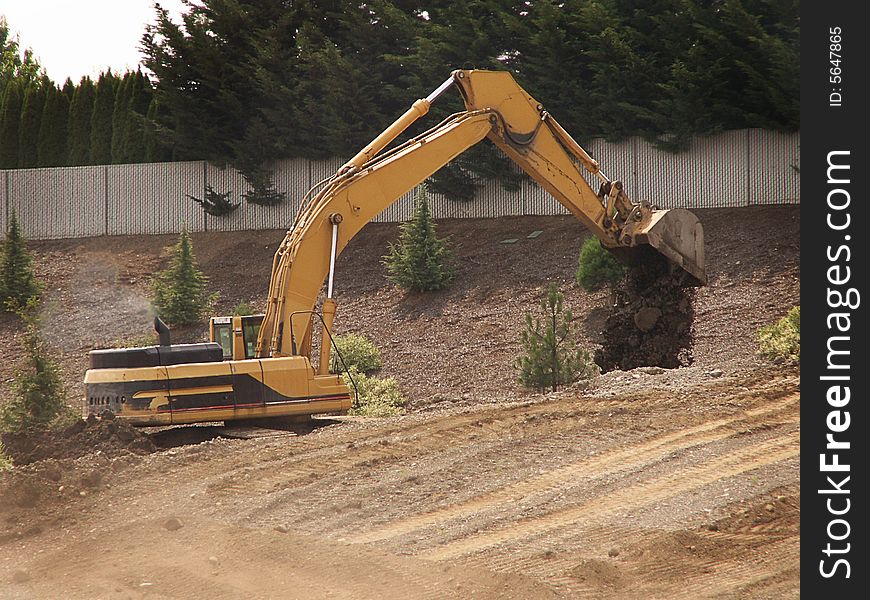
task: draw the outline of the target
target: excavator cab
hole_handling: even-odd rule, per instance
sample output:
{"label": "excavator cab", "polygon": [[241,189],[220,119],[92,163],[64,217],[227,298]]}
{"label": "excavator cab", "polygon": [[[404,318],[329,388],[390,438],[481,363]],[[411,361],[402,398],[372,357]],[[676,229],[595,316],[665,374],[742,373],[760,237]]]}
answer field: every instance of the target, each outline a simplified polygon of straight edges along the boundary
{"label": "excavator cab", "polygon": [[255,358],[255,346],[264,317],[263,313],[255,315],[211,317],[209,324],[210,342],[217,342],[221,346],[224,360],[238,360]]}

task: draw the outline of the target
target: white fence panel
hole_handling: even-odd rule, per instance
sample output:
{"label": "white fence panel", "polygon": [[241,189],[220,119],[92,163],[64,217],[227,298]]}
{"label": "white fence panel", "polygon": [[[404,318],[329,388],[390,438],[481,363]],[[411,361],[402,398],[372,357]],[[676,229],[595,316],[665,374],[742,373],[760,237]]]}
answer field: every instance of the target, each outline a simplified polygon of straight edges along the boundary
{"label": "white fence panel", "polygon": [[[619,143],[613,143],[599,139],[593,140],[584,147],[587,151],[599,164],[604,175],[614,181],[618,180],[623,182],[629,198],[636,199],[638,187],[637,183],[638,179],[635,148],[638,139],[632,138]],[[588,172],[581,167],[581,172],[593,191],[597,193],[600,185],[600,181],[597,176]]]}
{"label": "white fence panel", "polygon": [[[241,196],[249,189],[243,177],[234,168],[220,168],[200,161],[192,162],[6,170],[0,179],[0,227],[6,228],[11,210],[20,217],[24,234],[31,239],[170,233],[177,232],[184,222],[191,231],[286,229],[291,225],[308,190],[332,176],[346,161],[342,157],[324,160],[288,159],[273,164],[273,184],[287,199],[275,208],[248,204]],[[662,208],[700,208],[800,202],[799,135],[756,130],[741,130],[693,139],[687,152],[672,155],[637,137],[618,144],[594,139],[584,145],[609,178],[623,180],[632,200],[646,200]],[[567,210],[532,180],[524,176],[518,190],[505,191],[498,181],[485,182],[471,202],[451,201],[439,194],[429,193],[430,208],[436,219],[568,214]],[[209,217],[188,195],[203,199],[206,184],[219,193],[231,192],[230,200],[243,204],[226,217]],[[414,212],[415,189],[393,203],[373,220],[381,222],[407,221]],[[583,173],[595,192],[600,184],[594,175]]]}
{"label": "white fence panel", "polygon": [[45,168],[7,171],[8,211],[16,213],[25,236],[31,239],[47,239],[97,236],[105,233],[105,168],[98,166],[88,167]]}
{"label": "white fence panel", "polygon": [[[236,170],[229,166],[222,167],[210,164],[206,164],[204,175],[204,186],[210,186],[213,191],[219,194],[229,193],[227,200],[234,204],[240,204],[232,213],[220,217],[206,216],[206,230],[241,230],[261,228],[251,216],[254,211],[246,210],[251,207],[247,206],[242,195],[248,191],[248,186],[243,176]],[[202,194],[196,196],[202,199]]]}
{"label": "white fence panel", "polygon": [[785,134],[757,129],[748,131],[748,204],[773,204],[798,202],[800,194],[799,134]]}
{"label": "white fence panel", "polygon": [[686,192],[692,188],[700,170],[700,157],[693,143],[688,152],[677,154],[666,152],[641,139],[635,139],[637,170],[637,182],[634,194],[628,193],[633,201],[646,201],[663,209],[686,207],[692,199],[686,197]]}
{"label": "white fence panel", "polygon": [[205,222],[204,212],[188,195],[202,198],[204,191],[204,162],[192,162],[135,164],[129,165],[114,165],[107,167],[108,177],[108,235],[158,234],[178,232],[185,223],[189,231],[203,231]]}
{"label": "white fence panel", "polygon": [[677,196],[675,205],[697,208],[746,206],[747,202],[747,172],[748,174],[747,131],[730,131],[707,137],[696,138],[693,142],[692,153],[697,160],[698,172],[695,182],[688,182],[682,193]]}

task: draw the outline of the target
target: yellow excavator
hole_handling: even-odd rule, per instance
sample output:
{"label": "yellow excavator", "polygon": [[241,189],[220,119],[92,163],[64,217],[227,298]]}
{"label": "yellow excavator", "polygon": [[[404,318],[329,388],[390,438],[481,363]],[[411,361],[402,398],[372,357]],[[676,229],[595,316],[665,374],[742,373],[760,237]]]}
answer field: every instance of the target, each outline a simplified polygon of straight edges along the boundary
{"label": "yellow excavator", "polygon": [[[631,202],[621,181],[608,179],[599,165],[507,71],[457,70],[427,97],[419,100],[341,168],[307,193],[292,225],[275,254],[264,315],[211,318],[209,343],[171,345],[167,328],[155,319],[161,343],[151,347],[92,351],[85,382],[84,416],[109,412],[136,425],[160,425],[347,412],[352,403],[348,387],[339,375],[330,373],[331,331],[337,307],[333,298],[335,260],[351,239],[374,217],[470,147],[487,138],[588,228],[606,247],[623,256],[651,247],[700,284],[706,283],[702,226],[695,215],[684,209],[656,210],[647,202]],[[466,107],[420,134],[387,150],[389,145],[427,112],[438,97],[455,86]],[[321,332],[317,370],[312,359],[312,332],[318,324]],[[584,178],[581,168],[599,180],[597,193]],[[320,311],[315,310],[325,281],[327,286]]]}

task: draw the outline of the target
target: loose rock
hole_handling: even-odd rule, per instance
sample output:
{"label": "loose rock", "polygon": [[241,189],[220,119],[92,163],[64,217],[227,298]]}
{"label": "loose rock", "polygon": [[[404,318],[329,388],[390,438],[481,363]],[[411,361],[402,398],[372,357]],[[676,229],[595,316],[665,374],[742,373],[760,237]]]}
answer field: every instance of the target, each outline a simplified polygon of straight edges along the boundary
{"label": "loose rock", "polygon": [[694,295],[691,278],[681,271],[671,272],[667,259],[650,249],[631,269],[624,283],[617,292],[618,299],[605,323],[602,346],[596,353],[595,360],[603,372],[615,370],[629,370],[640,367],[653,367],[674,368],[691,365],[692,359],[692,324],[694,317],[692,302]]}

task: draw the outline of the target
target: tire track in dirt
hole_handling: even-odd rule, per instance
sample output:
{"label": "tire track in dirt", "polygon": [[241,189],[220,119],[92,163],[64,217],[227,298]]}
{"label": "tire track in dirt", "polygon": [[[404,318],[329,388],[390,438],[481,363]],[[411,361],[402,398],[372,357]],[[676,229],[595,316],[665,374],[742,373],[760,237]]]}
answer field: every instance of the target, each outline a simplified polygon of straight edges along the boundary
{"label": "tire track in dirt", "polygon": [[[450,543],[421,552],[418,556],[438,561],[453,559],[473,554],[494,546],[540,536],[556,529],[586,527],[606,519],[619,511],[636,510],[648,505],[710,484],[718,480],[733,476],[799,455],[799,441],[797,433],[793,432],[782,438],[776,438],[749,445],[728,455],[677,473],[671,473],[608,493],[605,498],[598,497],[590,499],[577,506],[541,516],[514,523],[507,527],[460,539]],[[505,556],[501,564],[490,566],[498,570],[513,570],[511,556]]]}
{"label": "tire track in dirt", "polygon": [[[386,431],[380,430],[375,436],[366,431],[359,437],[365,441],[364,445],[355,443],[353,435],[348,438],[351,447],[336,444],[281,459],[281,463],[267,462],[252,467],[247,464],[244,481],[232,481],[237,474],[233,472],[210,484],[210,490],[230,495],[255,493],[268,494],[319,477],[326,473],[356,472],[360,468],[375,466],[385,461],[396,461],[443,451],[459,438],[470,439],[478,433],[468,434],[464,430],[485,433],[502,432],[518,426],[534,427],[526,423],[530,415],[546,414],[552,412],[554,407],[545,403],[537,405],[521,405],[505,411],[492,410],[492,414],[468,413],[439,420],[433,419],[403,427],[392,427]],[[572,422],[579,427],[585,422],[582,416]]]}
{"label": "tire track in dirt", "polygon": [[[780,573],[796,568],[799,563],[799,537],[794,536],[785,539],[764,544],[764,553],[746,552],[729,559],[711,559],[698,561],[692,564],[694,577],[684,579],[684,583],[676,589],[672,586],[668,586],[668,597],[678,599],[712,598],[735,593],[742,588],[776,577]],[[651,582],[650,585],[641,585],[631,591],[642,596],[653,596],[661,593],[662,582],[671,582],[686,569],[685,565],[665,564],[656,570],[636,569],[632,579],[641,582]]]}
{"label": "tire track in dirt", "polygon": [[[457,439],[470,441],[483,436],[498,438],[507,432],[526,438],[526,430],[546,444],[547,431],[562,432],[568,427],[580,429],[602,409],[612,407],[615,399],[588,398],[579,406],[576,396],[541,402],[521,403],[508,407],[490,407],[457,414],[431,417],[409,423],[405,420],[379,425],[376,430],[366,429],[350,432],[344,437],[348,445],[315,443],[316,447],[304,447],[308,439],[300,440],[304,448],[290,456],[253,465],[244,462],[236,468],[223,471],[217,479],[209,484],[211,491],[231,495],[253,491],[260,494],[268,494],[322,477],[324,473],[356,472],[361,468],[369,468],[388,461],[398,461],[404,458],[421,457],[455,447]],[[784,394],[790,385],[789,380],[771,382],[764,386],[768,394],[774,397]],[[631,399],[631,408],[639,410],[646,406],[660,406],[663,399],[639,397]],[[732,395],[737,403],[747,397],[754,400],[760,390],[745,390]],[[240,471],[244,473],[243,481],[236,481]]]}
{"label": "tire track in dirt", "polygon": [[422,515],[418,515],[350,538],[351,543],[370,543],[396,537],[452,519],[464,517],[536,495],[552,494],[559,489],[576,484],[578,479],[588,479],[636,468],[667,456],[674,452],[724,439],[734,434],[733,427],[761,418],[768,418],[791,407],[799,401],[799,394],[791,394],[771,404],[748,410],[739,415],[719,419],[657,437],[629,447],[608,451],[553,470],[533,478],[512,484],[466,502]]}

